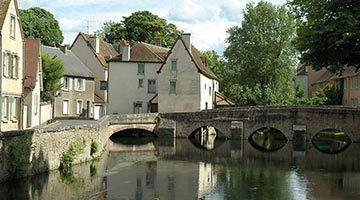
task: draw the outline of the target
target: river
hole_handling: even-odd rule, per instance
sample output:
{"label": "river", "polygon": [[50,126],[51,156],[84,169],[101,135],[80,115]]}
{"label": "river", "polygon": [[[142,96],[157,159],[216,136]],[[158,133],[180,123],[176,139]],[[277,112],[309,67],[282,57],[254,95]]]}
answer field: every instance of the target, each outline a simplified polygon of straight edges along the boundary
{"label": "river", "polygon": [[211,140],[213,144],[201,143],[187,139],[172,139],[164,140],[153,138],[134,138],[130,139],[118,138],[109,141],[108,150],[98,161],[74,166],[71,172],[65,174],[55,171],[45,174],[11,182],[0,185],[0,199],[108,199],[133,200],[152,199],[178,200],[197,199],[227,199],[231,200],[246,199],[266,200],[270,199],[283,200],[324,199],[329,200],[354,199],[360,199],[360,160],[358,156],[360,149],[360,144],[352,144],[345,150],[338,154],[330,154],[322,153],[309,142],[299,149],[291,142],[287,142],[281,149],[270,152],[260,151],[247,141]]}

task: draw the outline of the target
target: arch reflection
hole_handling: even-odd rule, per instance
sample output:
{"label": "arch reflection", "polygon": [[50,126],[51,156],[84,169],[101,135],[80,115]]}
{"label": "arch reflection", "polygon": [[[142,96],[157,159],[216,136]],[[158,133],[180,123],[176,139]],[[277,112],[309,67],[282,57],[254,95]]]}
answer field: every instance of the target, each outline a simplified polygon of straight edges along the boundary
{"label": "arch reflection", "polygon": [[215,127],[209,126],[205,126],[197,129],[192,133],[190,134],[189,138],[190,140],[196,147],[207,150],[212,150],[216,148],[221,142],[221,141],[218,136],[221,134]]}
{"label": "arch reflection", "polygon": [[249,137],[249,143],[255,148],[261,151],[269,152],[273,152],[281,149],[286,145],[288,140],[287,139],[285,135],[279,130],[274,128],[269,127],[265,127],[257,130]]}
{"label": "arch reflection", "polygon": [[324,153],[332,154],[336,154],[341,152],[345,150],[349,147],[352,142],[348,135],[344,132],[339,130],[331,129],[327,129],[322,131],[321,131],[314,136],[312,140],[312,143],[315,148]]}

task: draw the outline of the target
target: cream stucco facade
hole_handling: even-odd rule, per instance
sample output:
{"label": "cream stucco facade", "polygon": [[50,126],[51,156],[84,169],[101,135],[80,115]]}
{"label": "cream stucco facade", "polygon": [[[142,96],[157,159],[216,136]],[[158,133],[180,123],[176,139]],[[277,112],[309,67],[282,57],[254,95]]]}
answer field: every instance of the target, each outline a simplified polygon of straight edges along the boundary
{"label": "cream stucco facade", "polygon": [[17,130],[21,128],[21,99],[23,90],[23,86],[22,82],[23,78],[23,38],[17,6],[17,1],[11,0],[1,29],[1,42],[0,46],[1,52],[1,61],[2,65],[1,70],[1,81],[0,85],[1,89],[1,104],[2,102],[1,111],[1,131]]}
{"label": "cream stucco facade", "polygon": [[[176,112],[187,112],[198,111],[208,109],[213,109],[215,94],[219,88],[219,84],[217,80],[208,76],[208,74],[202,73],[198,66],[194,60],[198,57],[198,62],[202,62],[199,56],[199,52],[193,47],[193,54],[191,50],[190,34],[184,34],[174,45],[162,62],[138,62],[130,60],[132,55],[140,54],[136,52],[126,52],[128,48],[123,48],[122,59],[109,62],[109,114],[124,113],[136,113],[159,112],[163,113]],[[139,73],[139,69],[144,65],[144,74]],[[155,91],[149,91],[155,82]],[[139,51],[145,55],[148,52]],[[201,67],[205,68],[205,64]]]}

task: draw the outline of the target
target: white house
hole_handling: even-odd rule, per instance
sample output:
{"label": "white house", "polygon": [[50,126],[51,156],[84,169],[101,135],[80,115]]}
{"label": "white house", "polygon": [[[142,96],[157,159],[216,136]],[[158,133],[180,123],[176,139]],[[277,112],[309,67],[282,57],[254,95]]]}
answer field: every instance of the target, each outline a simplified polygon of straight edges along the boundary
{"label": "white house", "polygon": [[103,39],[96,36],[85,34],[80,32],[71,47],[71,51],[87,66],[94,75],[95,81],[94,118],[97,120],[106,114],[107,96],[107,90],[108,68],[107,59],[111,59],[119,54],[117,52],[111,44],[106,43]]}
{"label": "white house", "polygon": [[25,53],[24,78],[24,92],[23,115],[23,129],[31,128],[40,124],[41,111],[40,108],[40,99],[41,91],[43,91],[43,79],[42,75],[41,52],[41,43],[39,39],[26,39],[24,42]]}
{"label": "white house", "polygon": [[198,111],[206,109],[212,109],[214,101],[215,95],[219,88],[219,84],[215,75],[207,65],[207,61],[191,43],[191,34],[183,34],[175,43],[171,49],[144,43],[136,43],[131,45],[126,41],[122,41],[121,55],[110,60],[109,63],[109,71],[108,106],[110,114],[121,113],[172,112],[179,112]]}
{"label": "white house", "polygon": [[8,131],[21,129],[21,99],[23,91],[23,34],[19,17],[19,12],[17,0],[2,0],[0,3],[0,28],[1,32],[0,37],[0,49],[1,53],[0,57],[2,66],[1,68],[0,89],[1,113],[0,131]]}

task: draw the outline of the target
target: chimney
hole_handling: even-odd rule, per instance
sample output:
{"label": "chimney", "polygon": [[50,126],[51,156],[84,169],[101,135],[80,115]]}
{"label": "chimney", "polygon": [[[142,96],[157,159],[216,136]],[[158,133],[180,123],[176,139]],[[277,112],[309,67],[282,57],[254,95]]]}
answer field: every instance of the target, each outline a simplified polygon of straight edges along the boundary
{"label": "chimney", "polygon": [[95,38],[95,50],[98,55],[100,52],[100,40],[99,36],[96,35]]}
{"label": "chimney", "polygon": [[66,56],[67,54],[68,46],[66,45],[64,45],[60,47],[60,49]]}
{"label": "chimney", "polygon": [[161,37],[155,37],[154,40],[154,45],[159,46],[163,45],[161,43]]}
{"label": "chimney", "polygon": [[191,54],[191,33],[183,33],[181,36],[181,37],[184,42],[186,47],[190,52]]}
{"label": "chimney", "polygon": [[127,40],[123,40],[121,43],[121,47],[122,61],[129,61],[130,59],[130,52],[131,48],[129,42]]}

